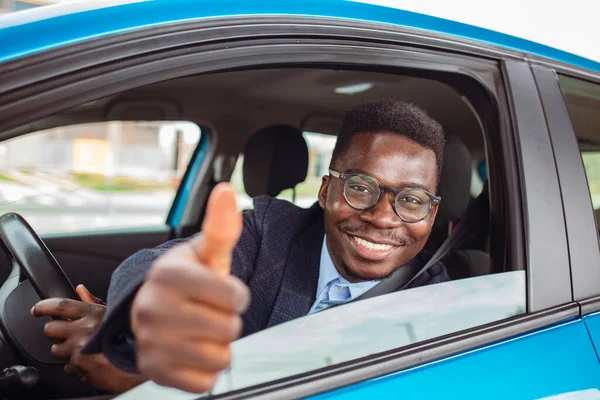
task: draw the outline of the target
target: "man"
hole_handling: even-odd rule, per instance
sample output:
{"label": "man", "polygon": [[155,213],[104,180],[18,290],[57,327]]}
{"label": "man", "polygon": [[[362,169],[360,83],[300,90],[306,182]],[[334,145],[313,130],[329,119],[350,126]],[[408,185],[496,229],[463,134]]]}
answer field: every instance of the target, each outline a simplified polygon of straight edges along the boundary
{"label": "man", "polygon": [[[386,99],[359,105],[345,116],[332,157],[329,175],[323,177],[317,204],[308,209],[301,209],[287,202],[266,197],[255,198],[253,211],[243,213],[243,222],[235,210],[235,198],[227,187],[217,186],[210,197],[201,235],[169,242],[153,249],[142,250],[125,261],[114,274],[109,292],[109,310],[101,327],[84,349],[84,353],[104,353],[113,364],[130,373],[140,372],[142,376],[161,384],[195,392],[205,391],[211,388],[219,372],[229,366],[230,354],[229,345],[234,340],[280,323],[356,299],[397,270],[410,265],[424,266],[429,257],[422,251],[431,231],[439,201],[435,194],[443,159],[444,135],[441,126],[417,107],[398,101]],[[449,280],[444,265],[436,264],[410,284],[415,287]],[[112,371],[113,381],[124,379],[121,372]]]}

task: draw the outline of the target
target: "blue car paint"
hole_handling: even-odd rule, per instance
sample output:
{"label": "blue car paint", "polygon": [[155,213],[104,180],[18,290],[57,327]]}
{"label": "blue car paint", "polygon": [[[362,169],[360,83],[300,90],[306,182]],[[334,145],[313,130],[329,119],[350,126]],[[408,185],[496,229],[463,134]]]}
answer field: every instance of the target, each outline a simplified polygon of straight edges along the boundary
{"label": "blue car paint", "polygon": [[390,399],[394,398],[411,399],[536,399],[559,394],[600,388],[600,365],[588,336],[585,323],[580,319],[568,322],[441,360],[379,378],[369,380],[337,390],[311,397],[312,400],[355,399]]}
{"label": "blue car paint", "polygon": [[600,313],[595,313],[582,317],[585,323],[591,340],[594,346],[597,355],[600,360]]}
{"label": "blue car paint", "polygon": [[89,6],[84,3],[67,4],[30,10],[0,18],[0,62],[89,39],[157,25],[208,18],[231,16],[282,15],[293,16],[314,16],[350,19],[392,24],[470,39],[549,58],[595,71],[600,71],[600,63],[543,45],[512,36],[473,26],[417,13],[350,1],[334,0],[309,1],[305,0],[260,0],[255,1],[239,0],[151,0],[143,1],[130,0],[110,3],[100,7],[97,1],[90,1]]}
{"label": "blue car paint", "polygon": [[188,168],[185,173],[175,198],[167,219],[167,224],[173,228],[177,227],[179,224],[195,178],[199,171],[202,162],[209,148],[209,135],[202,133],[200,141],[191,159]]}

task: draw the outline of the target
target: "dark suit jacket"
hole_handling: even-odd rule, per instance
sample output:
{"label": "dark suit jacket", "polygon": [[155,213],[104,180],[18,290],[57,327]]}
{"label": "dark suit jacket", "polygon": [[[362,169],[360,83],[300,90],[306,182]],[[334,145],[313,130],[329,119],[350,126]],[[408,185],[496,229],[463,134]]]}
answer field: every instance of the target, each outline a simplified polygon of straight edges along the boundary
{"label": "dark suit jacket", "polygon": [[[251,304],[243,317],[243,336],[306,315],[315,301],[320,265],[320,256],[324,235],[323,211],[317,203],[308,209],[303,209],[285,201],[262,196],[254,199],[254,210],[244,212],[242,235],[234,250],[232,264],[232,272],[249,286],[252,298]],[[103,352],[118,367],[131,372],[135,372],[135,347],[129,329],[129,310],[131,302],[153,261],[173,246],[188,239],[175,239],[155,248],[142,250],[129,257],[113,274],[108,295],[108,310],[102,326],[84,349],[86,353]],[[450,280],[442,263],[435,265],[412,283],[410,288]],[[409,262],[424,265],[429,257],[423,252]]]}

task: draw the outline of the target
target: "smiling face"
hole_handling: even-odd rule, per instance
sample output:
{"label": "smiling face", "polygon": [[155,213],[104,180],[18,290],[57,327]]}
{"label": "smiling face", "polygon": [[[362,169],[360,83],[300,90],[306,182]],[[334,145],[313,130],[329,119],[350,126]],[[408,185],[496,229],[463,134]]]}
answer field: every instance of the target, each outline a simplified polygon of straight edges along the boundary
{"label": "smiling face", "polygon": [[[326,175],[323,179],[319,194],[319,203],[324,210],[327,247],[335,266],[342,276],[352,282],[384,278],[416,256],[423,248],[430,234],[437,209],[437,204],[424,220],[414,223],[403,222],[393,209],[393,193],[386,192],[379,203],[370,209],[361,211],[353,208],[345,201],[342,191],[342,181]],[[349,148],[335,160],[331,168],[342,173],[351,170],[355,172],[359,171],[377,180],[387,186],[398,188],[420,186],[425,188],[431,193],[435,193],[437,178],[436,156],[433,151],[399,134],[382,132],[377,134],[358,134],[352,137]]]}

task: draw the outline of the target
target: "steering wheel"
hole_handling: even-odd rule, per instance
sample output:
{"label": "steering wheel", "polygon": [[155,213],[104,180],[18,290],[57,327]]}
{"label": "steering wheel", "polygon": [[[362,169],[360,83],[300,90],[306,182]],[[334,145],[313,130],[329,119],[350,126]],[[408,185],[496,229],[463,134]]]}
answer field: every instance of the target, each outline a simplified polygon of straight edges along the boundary
{"label": "steering wheel", "polygon": [[[0,328],[4,340],[0,340],[0,361],[5,362],[2,358],[14,359],[15,363],[35,367],[39,373],[41,389],[45,395],[56,396],[90,395],[90,387],[80,382],[77,378],[67,375],[64,371],[64,363],[51,355],[52,342],[44,336],[44,325],[52,319],[45,317],[33,317],[30,313],[31,307],[42,299],[57,298],[79,299],[70,281],[48,248],[23,217],[15,213],[8,213],[0,216],[0,246],[14,261],[12,270],[8,278],[0,288]],[[8,342],[11,352],[3,345]],[[5,357],[6,352],[12,353],[12,357]]]}
{"label": "steering wheel", "polygon": [[61,298],[78,299],[72,284],[48,248],[23,217],[15,213],[8,213],[0,216],[0,238],[38,295],[40,299],[55,298]]}

